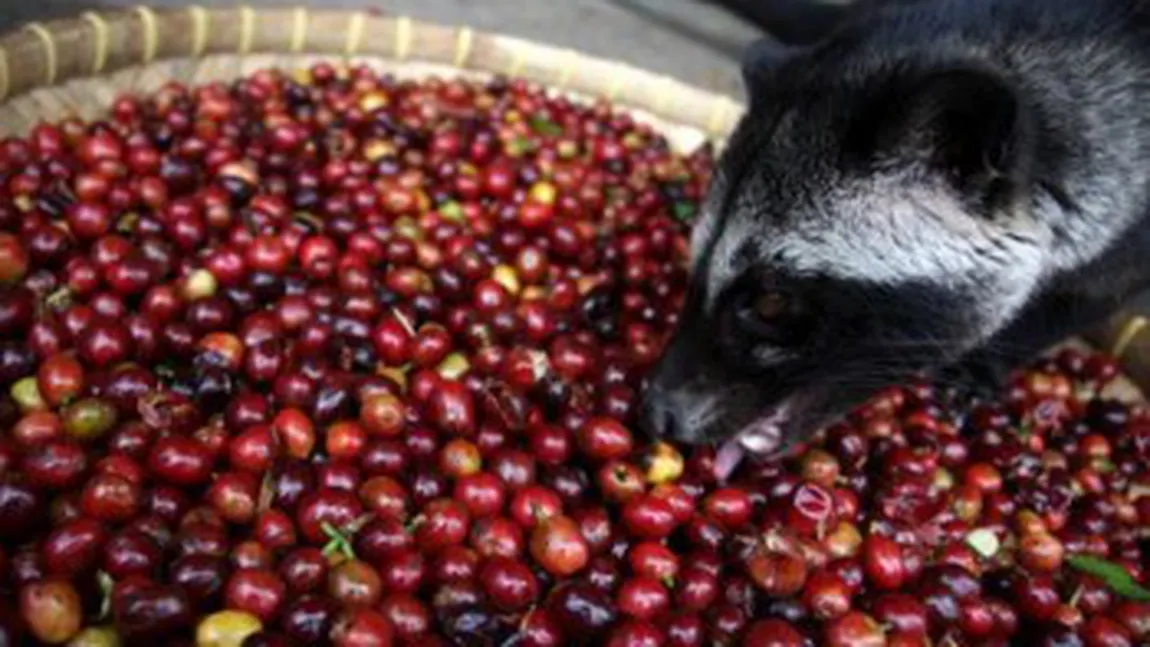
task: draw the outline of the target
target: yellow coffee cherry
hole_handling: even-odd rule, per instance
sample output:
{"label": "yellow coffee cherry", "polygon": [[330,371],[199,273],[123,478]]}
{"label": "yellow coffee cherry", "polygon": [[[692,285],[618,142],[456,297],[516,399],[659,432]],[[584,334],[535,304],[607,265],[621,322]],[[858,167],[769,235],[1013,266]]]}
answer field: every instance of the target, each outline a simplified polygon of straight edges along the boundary
{"label": "yellow coffee cherry", "polygon": [[215,613],[204,618],[197,627],[196,634],[196,647],[240,647],[246,638],[262,629],[262,623],[257,617],[249,613],[235,610],[226,610]]}

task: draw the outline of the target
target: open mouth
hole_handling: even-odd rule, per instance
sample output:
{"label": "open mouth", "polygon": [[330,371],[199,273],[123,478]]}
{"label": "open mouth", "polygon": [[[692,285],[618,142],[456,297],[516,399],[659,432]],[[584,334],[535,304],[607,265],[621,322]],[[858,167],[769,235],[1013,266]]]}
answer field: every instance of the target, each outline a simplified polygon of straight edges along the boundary
{"label": "open mouth", "polygon": [[780,407],[748,425],[720,445],[716,455],[714,468],[717,479],[721,482],[725,482],[747,456],[763,459],[776,455],[782,449],[783,443],[782,426],[787,419],[785,407]]}

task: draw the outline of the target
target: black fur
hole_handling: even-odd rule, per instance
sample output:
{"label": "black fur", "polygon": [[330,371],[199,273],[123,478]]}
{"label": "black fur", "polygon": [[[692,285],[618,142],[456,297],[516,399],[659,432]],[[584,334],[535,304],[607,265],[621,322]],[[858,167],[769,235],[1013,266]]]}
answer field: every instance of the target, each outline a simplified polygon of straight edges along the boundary
{"label": "black fur", "polygon": [[[693,278],[682,322],[650,384],[644,411],[653,432],[690,442],[723,440],[784,403],[790,412],[783,431],[789,440],[799,439],[879,388],[925,370],[947,377],[991,381],[1044,348],[1111,313],[1150,283],[1150,111],[1150,0],[907,0],[863,4],[827,25],[825,42],[790,49],[774,43],[751,49],[743,65],[751,106],[722,157],[696,245]],[[748,325],[748,301],[764,291],[781,291],[800,306],[804,317]]]}

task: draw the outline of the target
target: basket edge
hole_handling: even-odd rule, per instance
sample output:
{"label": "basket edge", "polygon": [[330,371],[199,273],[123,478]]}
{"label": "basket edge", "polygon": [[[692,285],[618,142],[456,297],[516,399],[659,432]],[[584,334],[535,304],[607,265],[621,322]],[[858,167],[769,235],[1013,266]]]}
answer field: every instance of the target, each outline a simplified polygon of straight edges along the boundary
{"label": "basket edge", "polygon": [[556,88],[610,99],[625,107],[637,108],[668,121],[699,129],[719,145],[741,117],[744,105],[730,96],[629,64],[506,34],[424,21],[363,10],[294,7],[174,8],[153,9],[141,6],[132,9],[86,12],[78,16],[34,23],[0,35],[0,101],[73,79],[111,73],[130,66],[177,59],[198,58],[214,54],[293,53],[340,57],[365,56],[418,60],[465,69],[518,76]]}

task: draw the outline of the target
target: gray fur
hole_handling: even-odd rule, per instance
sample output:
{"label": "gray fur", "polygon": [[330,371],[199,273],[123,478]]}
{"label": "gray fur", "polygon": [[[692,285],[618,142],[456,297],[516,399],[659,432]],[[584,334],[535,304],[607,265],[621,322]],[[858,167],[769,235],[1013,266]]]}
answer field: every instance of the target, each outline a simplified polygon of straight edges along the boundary
{"label": "gray fur", "polygon": [[[650,385],[645,411],[651,429],[687,441],[720,441],[786,405],[786,437],[798,439],[880,386],[919,372],[955,368],[961,373],[994,373],[1109,313],[1150,283],[1150,226],[1150,1],[1141,0],[921,0],[876,4],[845,18],[822,44],[789,51],[761,47],[745,64],[751,106],[724,153],[693,240],[693,279],[681,325]],[[801,343],[779,343],[748,331],[733,314],[745,292],[782,288],[817,306]]]}

